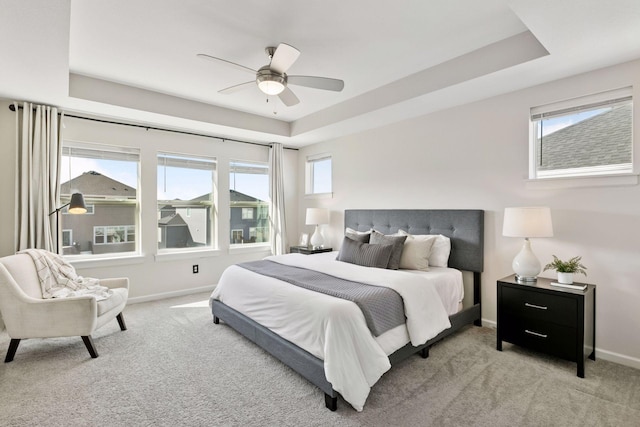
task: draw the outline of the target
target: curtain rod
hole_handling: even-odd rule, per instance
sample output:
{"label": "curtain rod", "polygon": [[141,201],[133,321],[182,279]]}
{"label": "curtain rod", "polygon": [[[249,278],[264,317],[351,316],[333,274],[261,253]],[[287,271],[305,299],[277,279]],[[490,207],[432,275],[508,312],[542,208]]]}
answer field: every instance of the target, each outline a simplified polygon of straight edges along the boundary
{"label": "curtain rod", "polygon": [[[269,147],[269,144],[263,144],[255,142],[245,141],[234,139],[192,132],[173,129],[142,125],[141,124],[127,123],[107,120],[74,115],[70,114],[65,114],[65,117],[68,117],[104,123],[141,128],[148,130],[153,130],[177,133],[186,135],[197,136],[221,140],[223,142],[227,141],[260,146],[265,147]],[[11,111],[15,112],[15,107],[13,103],[8,106]],[[298,148],[282,147],[285,149],[298,151]],[[23,109],[24,107],[18,105],[18,109]]]}

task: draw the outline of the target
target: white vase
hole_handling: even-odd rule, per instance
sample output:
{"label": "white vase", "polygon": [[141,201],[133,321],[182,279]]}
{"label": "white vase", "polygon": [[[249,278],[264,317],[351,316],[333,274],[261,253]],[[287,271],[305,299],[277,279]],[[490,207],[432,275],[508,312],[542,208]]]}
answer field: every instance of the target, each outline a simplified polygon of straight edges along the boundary
{"label": "white vase", "polygon": [[558,271],[557,276],[558,283],[567,284],[573,284],[573,273],[565,273],[559,272]]}

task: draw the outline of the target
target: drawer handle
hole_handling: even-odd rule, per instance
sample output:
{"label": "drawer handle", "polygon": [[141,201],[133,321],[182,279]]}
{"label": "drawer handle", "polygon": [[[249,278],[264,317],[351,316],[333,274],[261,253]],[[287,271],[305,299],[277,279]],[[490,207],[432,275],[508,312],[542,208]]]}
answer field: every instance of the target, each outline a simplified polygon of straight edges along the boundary
{"label": "drawer handle", "polygon": [[525,306],[527,307],[534,308],[542,310],[547,310],[547,307],[545,306],[541,306],[528,303],[525,302]]}
{"label": "drawer handle", "polygon": [[525,333],[539,337],[543,338],[547,338],[548,336],[548,335],[535,332],[525,329]]}

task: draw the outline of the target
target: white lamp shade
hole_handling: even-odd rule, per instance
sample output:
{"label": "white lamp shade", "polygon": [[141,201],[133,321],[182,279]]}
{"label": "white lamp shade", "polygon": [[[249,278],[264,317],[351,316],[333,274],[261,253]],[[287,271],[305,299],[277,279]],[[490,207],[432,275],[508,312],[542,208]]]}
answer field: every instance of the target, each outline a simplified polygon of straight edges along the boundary
{"label": "white lamp shade", "polygon": [[505,209],[504,214],[503,235],[509,237],[553,237],[553,231],[550,208],[546,207],[510,207]]}
{"label": "white lamp shade", "polygon": [[306,213],[306,224],[308,225],[329,224],[329,213],[328,209],[324,208],[307,208]]}

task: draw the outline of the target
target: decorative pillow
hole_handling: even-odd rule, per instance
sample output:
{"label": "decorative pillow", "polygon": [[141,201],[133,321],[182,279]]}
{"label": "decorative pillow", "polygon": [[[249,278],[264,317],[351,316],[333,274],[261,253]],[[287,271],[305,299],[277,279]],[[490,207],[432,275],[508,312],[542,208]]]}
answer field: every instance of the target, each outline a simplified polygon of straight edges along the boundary
{"label": "decorative pillow", "polygon": [[429,266],[440,267],[447,267],[451,249],[451,242],[449,238],[443,235],[412,235],[401,229],[398,230],[398,235],[402,235],[411,236],[417,239],[427,239],[436,238],[431,249],[429,257]]}
{"label": "decorative pillow", "polygon": [[437,236],[416,236],[405,234],[406,239],[400,261],[399,268],[404,269],[427,271],[429,270],[429,257],[432,251],[432,248],[437,239]]}
{"label": "decorative pillow", "polygon": [[373,244],[393,244],[393,250],[391,254],[387,268],[390,269],[396,270],[399,268],[401,256],[404,248],[404,244],[408,236],[385,235],[375,230],[373,230],[371,234],[370,243]]}
{"label": "decorative pillow", "polygon": [[369,243],[370,240],[371,230],[365,232],[361,232],[347,227],[345,230],[345,236],[350,238],[353,240],[359,241],[365,243]]}
{"label": "decorative pillow", "polygon": [[346,262],[363,266],[381,268],[387,268],[393,248],[393,244],[370,244],[357,241],[345,236],[336,260]]}

